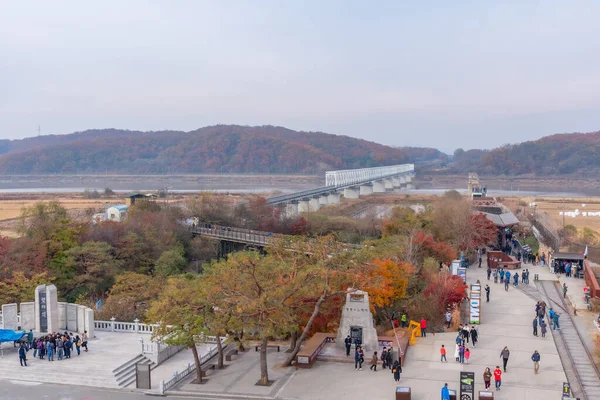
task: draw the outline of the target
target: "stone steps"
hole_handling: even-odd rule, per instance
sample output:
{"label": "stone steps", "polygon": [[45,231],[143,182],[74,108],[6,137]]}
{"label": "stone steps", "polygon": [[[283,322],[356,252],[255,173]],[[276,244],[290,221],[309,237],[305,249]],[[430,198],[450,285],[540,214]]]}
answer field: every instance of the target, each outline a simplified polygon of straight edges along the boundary
{"label": "stone steps", "polygon": [[112,371],[116,382],[119,387],[125,387],[129,385],[135,381],[136,375],[136,365],[139,364],[150,365],[150,370],[154,369],[157,365],[142,355],[138,355],[120,366],[116,368]]}

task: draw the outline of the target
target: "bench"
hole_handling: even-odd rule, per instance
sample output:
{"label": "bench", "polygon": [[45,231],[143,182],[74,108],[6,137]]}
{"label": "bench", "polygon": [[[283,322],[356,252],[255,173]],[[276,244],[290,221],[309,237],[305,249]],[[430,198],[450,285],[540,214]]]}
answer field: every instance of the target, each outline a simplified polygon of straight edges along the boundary
{"label": "bench", "polygon": [[232,354],[233,355],[238,355],[238,349],[236,349],[234,348],[227,352],[225,356],[226,361],[231,361]]}
{"label": "bench", "polygon": [[210,369],[215,370],[216,368],[216,364],[206,364],[201,366],[201,377],[206,377],[206,372]]}
{"label": "bench", "polygon": [[[267,345],[267,349],[270,348],[276,348],[278,353],[279,351],[280,353],[280,346],[278,345]],[[256,345],[255,347],[255,351],[258,352],[261,347],[261,345]]]}
{"label": "bench", "polygon": [[314,334],[310,339],[306,341],[296,356],[296,368],[311,368],[315,362],[317,357],[326,344],[326,343],[334,341],[336,337],[335,334],[327,333],[319,333]]}

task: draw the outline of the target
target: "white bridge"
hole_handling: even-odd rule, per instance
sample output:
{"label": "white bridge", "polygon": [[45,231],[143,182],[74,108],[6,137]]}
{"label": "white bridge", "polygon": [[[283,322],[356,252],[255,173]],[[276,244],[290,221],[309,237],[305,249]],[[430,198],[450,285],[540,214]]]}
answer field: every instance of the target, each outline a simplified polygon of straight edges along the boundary
{"label": "white bridge", "polygon": [[268,204],[285,206],[287,215],[294,215],[299,212],[316,211],[322,206],[333,204],[339,204],[341,195],[348,199],[356,199],[362,196],[374,193],[383,193],[390,190],[410,187],[414,174],[414,164],[397,165],[371,168],[331,171],[326,171],[326,186],[294,193],[272,197],[267,200]]}

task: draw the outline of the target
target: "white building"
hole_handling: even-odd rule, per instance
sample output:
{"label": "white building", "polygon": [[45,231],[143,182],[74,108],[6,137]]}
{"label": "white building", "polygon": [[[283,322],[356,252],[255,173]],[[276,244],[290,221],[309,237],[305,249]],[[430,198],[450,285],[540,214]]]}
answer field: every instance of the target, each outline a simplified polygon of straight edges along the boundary
{"label": "white building", "polygon": [[118,205],[112,206],[107,209],[107,220],[110,221],[120,222],[121,221],[126,217],[129,207],[130,206],[123,204]]}

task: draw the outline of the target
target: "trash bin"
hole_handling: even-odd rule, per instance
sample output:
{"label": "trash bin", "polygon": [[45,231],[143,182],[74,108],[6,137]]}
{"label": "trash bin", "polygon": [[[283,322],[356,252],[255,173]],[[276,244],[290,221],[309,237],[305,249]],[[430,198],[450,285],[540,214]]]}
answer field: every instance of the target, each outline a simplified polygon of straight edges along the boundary
{"label": "trash bin", "polygon": [[449,389],[450,399],[451,400],[457,400],[457,394],[456,390],[452,389]]}
{"label": "trash bin", "polygon": [[411,388],[409,387],[397,387],[396,390],[396,395],[395,400],[411,400]]}
{"label": "trash bin", "polygon": [[483,391],[479,391],[479,395],[478,400],[493,400],[494,398],[494,392]]}

